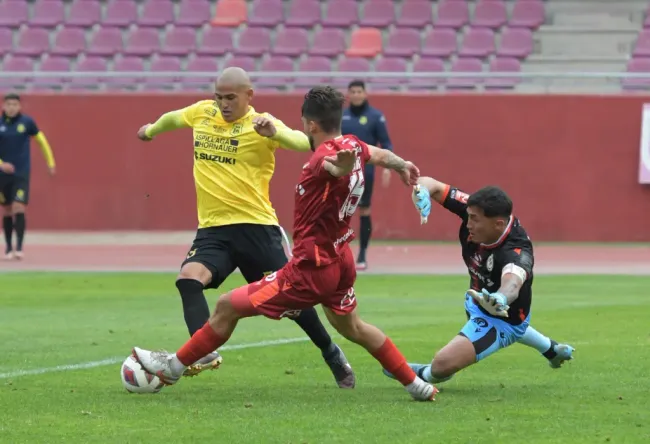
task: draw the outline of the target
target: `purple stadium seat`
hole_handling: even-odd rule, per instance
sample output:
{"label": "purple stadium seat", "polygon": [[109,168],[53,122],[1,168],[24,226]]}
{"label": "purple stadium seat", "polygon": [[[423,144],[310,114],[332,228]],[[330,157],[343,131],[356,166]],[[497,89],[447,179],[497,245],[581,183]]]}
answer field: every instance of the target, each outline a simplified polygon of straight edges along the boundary
{"label": "purple stadium seat", "polygon": [[[332,69],[332,61],[330,58],[317,56],[312,56],[301,61],[298,67],[297,71],[302,72],[330,72]],[[314,85],[331,83],[331,77],[297,77],[295,83],[296,86],[308,87],[309,88],[313,87]]]}
{"label": "purple stadium seat", "polygon": [[77,28],[63,28],[56,34],[51,52],[54,55],[72,57],[84,52],[86,48],[86,42],[84,30]]}
{"label": "purple stadium seat", "polygon": [[462,45],[458,55],[464,57],[486,57],[495,52],[494,32],[492,30],[485,28],[471,28],[464,37]]}
{"label": "purple stadium seat", "polygon": [[156,27],[162,27],[175,21],[173,3],[169,0],[149,0],[145,5],[137,22],[139,26]]}
{"label": "purple stadium seat", "polygon": [[[490,72],[501,72],[508,73],[510,72],[517,73],[521,72],[521,65],[519,60],[515,58],[495,58],[490,63]],[[518,84],[520,79],[514,76],[512,77],[486,78],[484,87],[492,89],[512,89]]]}
{"label": "purple stadium seat", "polygon": [[388,88],[397,87],[401,84],[406,83],[407,79],[406,75],[407,68],[407,64],[405,59],[398,57],[384,57],[376,62],[374,71],[384,73],[398,73],[402,74],[394,77],[375,77],[370,79],[370,84],[380,86],[383,88]]}
{"label": "purple stadium seat", "polygon": [[242,32],[239,37],[236,53],[240,55],[251,56],[260,56],[270,50],[271,37],[269,29],[263,28],[245,28]]}
{"label": "purple stadium seat", "polygon": [[0,55],[8,54],[13,48],[13,34],[11,29],[5,28],[0,28]]}
{"label": "purple stadium seat", "polygon": [[473,89],[482,83],[483,77],[479,74],[483,71],[481,59],[473,58],[459,58],[452,63],[451,72],[468,73],[477,73],[477,77],[450,77],[447,82],[447,88],[458,89]]}
{"label": "purple stadium seat", "polygon": [[481,27],[485,27],[493,29],[501,28],[507,21],[507,12],[505,3],[501,0],[481,0],[475,7],[474,17],[472,21],[472,26]]}
{"label": "purple stadium seat", "polygon": [[245,56],[233,56],[225,62],[222,68],[235,67],[239,67],[247,71],[257,71],[256,67],[257,63],[253,57]]}
{"label": "purple stadium seat", "polygon": [[[354,57],[355,58],[345,58],[339,62],[337,72],[352,72],[363,73],[371,71],[370,63],[367,59]],[[358,76],[351,76],[349,77],[339,77],[333,78],[333,84],[340,86],[347,86],[348,83],[356,78]]]}
{"label": "purple stadium seat", "polygon": [[[650,58],[634,58],[629,60],[627,66],[627,72],[632,73],[645,73],[650,74]],[[650,78],[622,78],[622,86],[626,89],[646,89],[650,88]]]}
{"label": "purple stadium seat", "polygon": [[423,45],[422,46],[421,55],[429,57],[441,57],[448,58],[457,51],[457,37],[456,32],[452,29],[434,29],[425,36]]}
{"label": "purple stadium seat", "polygon": [[426,0],[413,0],[411,1],[407,1],[402,3],[401,13],[397,20],[397,26],[402,27],[422,28],[432,23],[432,3]]}
{"label": "purple stadium seat", "polygon": [[[52,56],[44,59],[37,71],[51,73],[62,72],[66,73],[70,71],[70,63],[68,58]],[[34,86],[60,87],[66,81],[66,77],[53,75],[46,77],[35,77],[33,83]]]}
{"label": "purple stadium seat", "polygon": [[[5,60],[2,67],[2,71],[6,73],[15,72],[32,72],[34,68],[32,59],[28,57],[12,56],[8,56]],[[0,78],[0,87],[4,89],[13,89],[22,88],[30,82],[30,77],[11,77],[9,78]]]}
{"label": "purple stadium seat", "polygon": [[14,50],[15,55],[36,56],[48,52],[50,47],[49,40],[49,33],[46,29],[36,28],[25,28],[19,32],[17,44]]}
{"label": "purple stadium seat", "polygon": [[233,51],[232,31],[230,28],[216,27],[211,27],[204,32],[201,43],[197,50],[197,54],[208,56],[221,56],[229,52]]}
{"label": "purple stadium seat", "polygon": [[387,0],[377,0],[365,4],[363,12],[363,16],[360,21],[360,26],[365,27],[387,27],[395,22],[395,7],[394,2]]}
{"label": "purple stadium seat", "polygon": [[[176,57],[162,57],[152,60],[149,71],[154,72],[181,72],[182,70],[180,60]],[[145,84],[144,88],[148,90],[164,90],[173,89],[175,83],[179,81],[179,77],[169,76],[163,77],[149,77],[145,78]]]}
{"label": "purple stadium seat", "polygon": [[650,56],[650,30],[644,29],[640,33],[634,46],[632,54],[635,57],[646,57]]}
{"label": "purple stadium seat", "polygon": [[89,55],[110,56],[123,50],[123,40],[121,30],[114,28],[100,28],[91,38],[87,52]]}
{"label": "purple stadium seat", "polygon": [[[413,72],[420,73],[440,73],[445,72],[444,60],[437,58],[421,58],[413,63]],[[420,89],[436,88],[437,86],[445,83],[445,79],[438,77],[434,78],[414,77],[409,80],[409,88]]]}
{"label": "purple stadium seat", "polygon": [[467,3],[464,1],[444,0],[438,5],[437,18],[435,22],[435,26],[440,27],[444,27],[458,29],[469,23],[469,11]]}
{"label": "purple stadium seat", "polygon": [[[144,71],[143,59],[140,57],[123,57],[115,61],[112,72],[136,73],[140,73]],[[138,83],[143,79],[135,74],[131,75],[116,77],[111,77],[106,80],[106,84],[109,89],[119,89],[136,87]]]}
{"label": "purple stadium seat", "polygon": [[217,76],[219,68],[216,57],[197,57],[189,61],[184,71],[187,72],[206,72],[206,77],[186,77],[182,78],[182,88],[187,90],[208,91],[213,90],[213,86]]}
{"label": "purple stadium seat", "polygon": [[[107,72],[107,67],[106,60],[100,57],[86,57],[77,64],[75,71],[80,72]],[[68,87],[72,89],[84,89],[88,88],[93,89],[97,89],[103,81],[103,79],[96,77],[72,77]]]}
{"label": "purple stadium seat", "polygon": [[524,27],[533,29],[537,28],[545,22],[545,7],[543,1],[529,0],[520,0],[515,3],[509,23],[510,27]]}
{"label": "purple stadium seat", "polygon": [[301,0],[291,2],[289,13],[285,22],[285,26],[300,27],[311,27],[320,22],[321,20],[321,16],[320,3],[316,0]]}
{"label": "purple stadium seat", "polygon": [[208,0],[185,0],[180,3],[180,11],[178,16],[175,21],[175,26],[186,26],[199,27],[209,22],[212,18],[210,3]]}
{"label": "purple stadium seat", "polygon": [[160,38],[157,30],[148,28],[137,28],[127,37],[125,46],[124,53],[128,55],[139,56],[147,56],[157,52],[160,50]]}
{"label": "purple stadium seat", "polygon": [[309,55],[335,57],[345,51],[345,37],[344,33],[341,29],[325,28],[317,32],[314,37],[312,45],[309,51]]}
{"label": "purple stadium seat", "polygon": [[276,55],[291,56],[298,56],[303,53],[306,53],[308,49],[308,36],[306,30],[298,28],[285,28],[277,33],[275,40],[274,48],[272,49],[272,53]]}
{"label": "purple stadium seat", "polygon": [[127,27],[137,21],[137,4],[131,0],[114,0],[108,4],[102,24],[106,26]]}
{"label": "purple stadium seat", "polygon": [[358,14],[358,3],[354,0],[331,0],[327,2],[326,11],[321,24],[325,27],[336,27],[347,28],[358,23],[359,19]]}
{"label": "purple stadium seat", "polygon": [[497,55],[507,57],[511,57],[524,58],[531,54],[533,49],[533,38],[532,33],[529,29],[517,28],[507,28],[502,31],[500,47],[497,52]]}
{"label": "purple stadium seat", "polygon": [[253,4],[247,22],[249,26],[274,27],[281,23],[284,19],[283,7],[282,0],[256,0]]}
{"label": "purple stadium seat", "polygon": [[29,14],[28,7],[28,3],[24,0],[6,0],[0,3],[0,27],[18,28],[23,24],[27,23]]}
{"label": "purple stadium seat", "polygon": [[101,6],[99,2],[95,0],[76,0],[71,5],[68,18],[66,21],[66,26],[90,27],[100,22],[101,18]]}
{"label": "purple stadium seat", "polygon": [[[293,65],[293,60],[288,57],[280,56],[278,57],[272,57],[263,61],[260,67],[260,71],[267,72],[285,72],[283,71],[291,72],[294,70]],[[291,84],[295,81],[293,77],[263,77],[255,79],[255,85],[264,88],[281,88]]]}
{"label": "purple stadium seat", "polygon": [[195,51],[196,49],[196,37],[197,33],[195,29],[180,27],[178,28],[174,28],[166,34],[161,50],[161,54],[168,55],[184,56]]}
{"label": "purple stadium seat", "polygon": [[34,27],[53,28],[64,22],[65,16],[64,5],[61,0],[40,0],[34,4],[32,16],[29,22],[30,26]]}
{"label": "purple stadium seat", "polygon": [[420,38],[420,31],[415,29],[405,29],[395,28],[390,34],[383,52],[385,56],[397,56],[410,57],[420,52],[421,47]]}

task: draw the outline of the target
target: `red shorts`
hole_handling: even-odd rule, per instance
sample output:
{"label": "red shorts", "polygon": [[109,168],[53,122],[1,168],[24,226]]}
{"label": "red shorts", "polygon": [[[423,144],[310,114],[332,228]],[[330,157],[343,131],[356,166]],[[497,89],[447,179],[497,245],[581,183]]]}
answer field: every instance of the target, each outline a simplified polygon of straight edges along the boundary
{"label": "red shorts", "polygon": [[268,275],[259,281],[246,285],[234,290],[231,295],[231,301],[236,310],[245,316],[263,315],[273,319],[280,319],[284,317],[296,317],[302,310],[321,304],[341,316],[354,310],[357,304],[353,286],[356,278],[356,272],[353,254],[348,246],[343,251],[339,261],[320,267],[302,264],[291,261],[278,271]]}

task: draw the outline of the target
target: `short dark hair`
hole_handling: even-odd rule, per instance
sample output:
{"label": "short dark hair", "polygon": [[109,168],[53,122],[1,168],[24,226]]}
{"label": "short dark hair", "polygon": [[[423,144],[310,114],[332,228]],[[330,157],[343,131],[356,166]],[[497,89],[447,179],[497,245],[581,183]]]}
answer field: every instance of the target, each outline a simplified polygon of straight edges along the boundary
{"label": "short dark hair", "polygon": [[468,207],[476,207],[481,209],[484,213],[486,217],[502,217],[506,218],[511,216],[513,205],[511,200],[507,194],[501,188],[494,186],[486,186],[471,194],[467,201]]}
{"label": "short dark hair", "polygon": [[302,107],[302,116],[318,123],[324,132],[329,133],[340,131],[342,118],[343,106],[345,99],[342,93],[329,86],[318,86],[311,89],[304,97],[304,101]]}
{"label": "short dark hair", "polygon": [[365,90],[366,89],[365,82],[361,80],[357,79],[352,81],[351,81],[348,86],[348,90],[354,87],[359,87]]}
{"label": "short dark hair", "polygon": [[20,100],[20,96],[16,93],[9,93],[4,96],[4,101],[13,100],[21,101]]}

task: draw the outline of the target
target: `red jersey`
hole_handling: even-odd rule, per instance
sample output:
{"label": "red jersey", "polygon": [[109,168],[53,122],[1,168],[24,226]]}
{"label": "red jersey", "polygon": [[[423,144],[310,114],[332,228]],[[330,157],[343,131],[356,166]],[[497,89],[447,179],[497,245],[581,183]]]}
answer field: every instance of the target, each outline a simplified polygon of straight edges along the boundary
{"label": "red jersey", "polygon": [[[353,135],[345,135],[321,144],[314,152],[309,162],[303,166],[301,177],[296,189],[294,214],[293,253],[295,260],[312,262],[317,266],[327,265],[337,260],[341,249],[354,239],[355,234],[350,226],[350,222],[364,191],[364,167],[370,156],[369,147]],[[353,171],[348,175],[338,178],[331,175],[323,166],[324,157],[335,155],[338,150],[354,149],[358,156]]]}

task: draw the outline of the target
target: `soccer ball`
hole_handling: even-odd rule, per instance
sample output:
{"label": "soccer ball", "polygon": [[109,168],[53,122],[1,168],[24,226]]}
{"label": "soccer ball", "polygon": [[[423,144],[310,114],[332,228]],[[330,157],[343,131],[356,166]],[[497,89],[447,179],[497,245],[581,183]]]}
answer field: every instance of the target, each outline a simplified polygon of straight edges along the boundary
{"label": "soccer ball", "polygon": [[156,393],[160,391],[164,385],[158,377],[146,371],[138,361],[131,355],[128,356],[122,364],[120,372],[121,380],[124,387],[128,392],[135,393]]}

